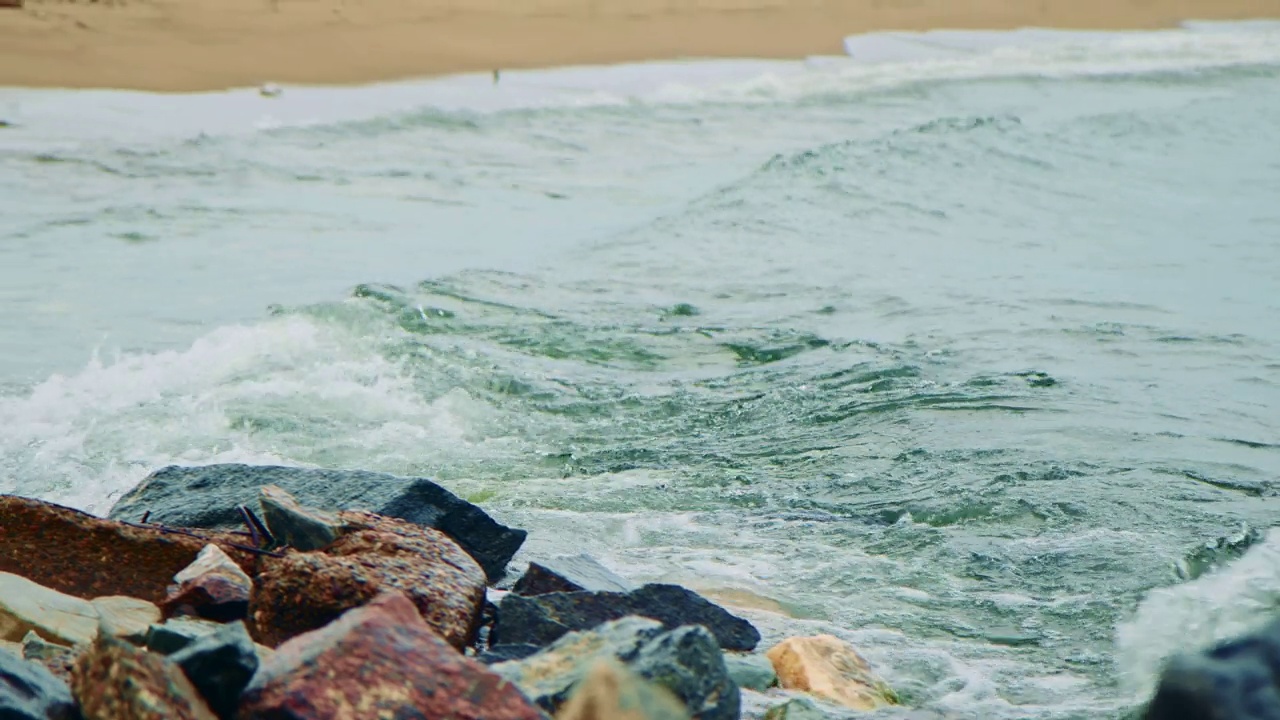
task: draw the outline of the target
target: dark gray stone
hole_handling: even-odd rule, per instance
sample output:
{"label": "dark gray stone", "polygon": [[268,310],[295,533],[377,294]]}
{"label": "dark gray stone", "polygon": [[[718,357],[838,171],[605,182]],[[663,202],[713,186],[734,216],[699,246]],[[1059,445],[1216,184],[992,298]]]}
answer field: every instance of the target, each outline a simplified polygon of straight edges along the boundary
{"label": "dark gray stone", "polygon": [[538,646],[529,644],[503,644],[492,646],[477,655],[477,659],[488,666],[497,663],[523,659],[539,652],[542,648]]}
{"label": "dark gray stone", "polygon": [[530,597],[509,593],[501,600],[491,637],[493,644],[528,644],[546,646],[571,631],[587,630],[606,622],[633,615],[655,619],[668,629],[686,625],[700,625],[706,627],[725,650],[753,650],[760,640],[760,634],[746,619],[735,616],[684,587],[666,584],[649,584],[629,593],[593,592],[551,593]]}
{"label": "dark gray stone", "polygon": [[627,617],[600,625],[592,631],[568,633],[551,646],[526,659],[495,664],[492,669],[515,684],[532,700],[549,713],[556,712],[599,659],[612,657],[640,676],[671,691],[688,709],[695,720],[739,720],[741,700],[739,688],[729,676],[719,646],[705,627],[686,626],[667,631],[658,621],[639,617]]}
{"label": "dark gray stone", "polygon": [[221,718],[230,718],[234,716],[242,692],[257,671],[259,661],[254,644],[243,622],[237,621],[222,626],[214,632],[196,640],[170,656],[205,699],[210,708]]}
{"label": "dark gray stone", "polygon": [[606,568],[588,554],[562,556],[547,560],[531,562],[527,570],[512,588],[512,592],[528,597],[556,592],[629,592],[635,589],[634,585]]}
{"label": "dark gray stone", "polygon": [[343,524],[336,514],[300,505],[292,495],[277,486],[269,485],[259,489],[259,500],[263,513],[263,519],[277,543],[301,551],[312,551],[321,550],[336,541],[343,531]]}
{"label": "dark gray stone", "polygon": [[1280,718],[1280,619],[1251,632],[1219,644],[1200,653],[1179,655],[1170,660],[1163,671],[1156,691],[1143,716],[1146,720],[1276,720]]}
{"label": "dark gray stone", "polygon": [[328,510],[365,510],[434,528],[450,536],[482,566],[491,582],[498,579],[524,540],[527,532],[499,524],[481,509],[427,479],[414,479],[373,472],[227,464],[193,467],[170,466],[156,471],[117,501],[107,516],[112,519],[137,521],[149,510],[149,521],[172,526],[218,529],[244,529],[236,506],[256,504],[260,486],[276,485],[294,496],[303,505]]}
{"label": "dark gray stone", "polygon": [[0,717],[4,720],[79,720],[80,714],[68,686],[40,665],[17,657],[9,652],[0,652]]}
{"label": "dark gray stone", "polygon": [[216,632],[223,624],[214,621],[187,617],[176,617],[159,624],[154,624],[148,629],[144,645],[154,652],[168,655],[180,650],[198,639]]}

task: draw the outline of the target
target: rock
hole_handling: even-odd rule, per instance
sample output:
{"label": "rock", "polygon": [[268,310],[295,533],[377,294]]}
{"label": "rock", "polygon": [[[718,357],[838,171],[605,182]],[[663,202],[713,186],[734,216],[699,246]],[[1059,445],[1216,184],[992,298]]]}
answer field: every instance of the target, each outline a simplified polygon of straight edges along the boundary
{"label": "rock", "polygon": [[511,589],[513,593],[528,596],[533,596],[556,592],[612,592],[627,593],[635,589],[633,585],[606,568],[588,554],[564,556],[540,562],[531,562],[527,570]]}
{"label": "rock", "polygon": [[222,623],[191,617],[173,617],[162,623],[150,625],[145,640],[145,646],[150,650],[167,655],[174,653],[199,639],[215,632],[222,627]]}
{"label": "rock", "polygon": [[[24,0],[0,0],[0,8],[22,8],[24,4]],[[9,127],[9,123],[0,120],[0,127]]]}
{"label": "rock", "polygon": [[1280,702],[1280,619],[1255,630],[1196,653],[1185,653],[1172,657],[1162,671],[1157,688],[1142,717],[1147,720],[1260,720],[1276,717]]}
{"label": "rock", "polygon": [[595,592],[552,593],[530,597],[509,593],[500,602],[491,640],[496,644],[531,644],[546,646],[570,631],[586,630],[606,622],[632,614],[660,621],[668,629],[691,624],[706,626],[725,650],[753,650],[760,638],[759,632],[747,621],[731,614],[684,587],[665,584],[649,584],[629,593]]}
{"label": "rock", "polygon": [[295,635],[322,627],[347,611],[388,590],[401,590],[413,601],[430,627],[458,649],[466,647],[474,636],[485,595],[486,576],[476,562],[443,533],[406,522],[350,511],[342,513],[342,520],[352,529],[323,552],[291,553],[281,558],[264,558],[250,612],[257,639],[272,647]]}
{"label": "rock", "polygon": [[352,509],[366,510],[439,530],[452,538],[483,567],[489,580],[497,581],[524,540],[527,532],[501,525],[476,506],[461,499],[439,485],[425,479],[409,479],[381,473],[233,464],[223,464],[198,467],[170,466],[157,471],[120,499],[107,516],[114,519],[136,519],[149,510],[153,521],[175,526],[230,529],[242,526],[236,507],[255,503],[261,486],[274,485],[293,495],[303,505],[334,511]]}
{"label": "rock", "polygon": [[807,698],[792,698],[780,704],[770,707],[764,716],[764,720],[826,720],[827,714],[823,712],[815,702]]}
{"label": "rock", "polygon": [[614,661],[600,660],[595,664],[581,684],[575,688],[569,700],[556,716],[556,720],[688,720],[689,714],[676,698],[666,689],[644,680]]}
{"label": "rock", "polygon": [[297,636],[280,646],[272,658],[264,662],[241,699],[238,720],[335,720],[353,718],[450,718],[454,720],[534,720],[541,717],[539,711],[526,700],[515,687],[474,660],[464,657],[432,631],[422,618],[415,604],[401,592],[384,593],[362,607],[348,611],[326,627]]}
{"label": "rock", "polygon": [[22,648],[22,644],[6,640],[0,640],[0,652],[8,653],[21,659],[23,654]]}
{"label": "rock", "polygon": [[590,631],[571,632],[537,654],[523,660],[494,664],[493,669],[519,686],[525,695],[549,712],[554,712],[567,701],[573,688],[583,681],[597,661],[611,659],[621,662],[638,675],[671,691],[698,720],[738,720],[740,707],[740,691],[728,675],[718,646],[713,636],[702,626],[686,626],[667,631],[660,622],[647,618],[628,617],[606,623]]}
{"label": "rock", "polygon": [[31,631],[36,631],[40,636],[67,645],[91,642],[98,634],[99,612],[91,602],[44,587],[23,577],[0,571],[0,638],[18,643]]}
{"label": "rock", "polygon": [[476,656],[479,661],[487,665],[491,665],[496,663],[522,659],[537,653],[543,648],[535,645],[523,644],[493,645]]}
{"label": "rock", "polygon": [[817,636],[788,638],[769,650],[767,656],[772,663],[783,688],[798,690],[855,710],[864,711],[899,703],[897,697],[884,681],[874,673],[867,662],[850,645],[830,634]]}
{"label": "rock", "polygon": [[192,563],[174,576],[175,585],[170,587],[165,601],[162,607],[165,617],[188,615],[223,622],[245,619],[248,615],[248,607],[253,588],[252,579],[224,552],[216,545],[210,544],[204,547]]}
{"label": "rock", "polygon": [[214,720],[215,716],[177,665],[163,656],[140,649],[104,634],[97,639],[92,646],[77,662],[72,674],[72,689],[86,720]]}
{"label": "rock", "polygon": [[767,657],[759,655],[732,653],[726,653],[724,657],[729,676],[741,687],[763,692],[778,683],[778,678],[771,662]]}
{"label": "rock", "polygon": [[169,657],[179,666],[203,697],[211,709],[221,718],[231,718],[235,713],[241,693],[248,684],[259,666],[259,661],[254,644],[243,622],[237,621],[222,626],[214,632],[197,639]]}
{"label": "rock", "polygon": [[170,578],[191,563],[205,545],[214,541],[242,566],[253,567],[253,554],[232,548],[242,540],[239,536],[227,533],[191,531],[200,537],[97,518],[79,511],[36,500],[12,496],[0,496],[0,517],[4,518],[4,530],[0,535],[0,571],[20,575],[48,588],[86,599],[116,595],[138,598],[158,603],[163,601]]}
{"label": "rock", "polygon": [[91,603],[97,611],[100,619],[100,627],[112,635],[138,645],[143,644],[150,626],[160,621],[161,611],[155,604],[135,598],[122,596],[110,596],[92,599]]}
{"label": "rock", "polygon": [[79,720],[80,716],[71,693],[65,683],[55,677],[45,668],[7,653],[0,653],[0,718],[7,720]]}
{"label": "rock", "polygon": [[264,520],[278,545],[285,545],[301,551],[321,550],[336,540],[345,530],[336,513],[304,507],[290,494],[277,486],[268,485],[260,488],[259,501],[263,511]]}
{"label": "rock", "polygon": [[85,646],[78,646],[71,648],[46,641],[33,631],[27,633],[19,647],[19,657],[39,664],[60,680],[66,683],[70,682],[71,672],[76,661],[83,652]]}

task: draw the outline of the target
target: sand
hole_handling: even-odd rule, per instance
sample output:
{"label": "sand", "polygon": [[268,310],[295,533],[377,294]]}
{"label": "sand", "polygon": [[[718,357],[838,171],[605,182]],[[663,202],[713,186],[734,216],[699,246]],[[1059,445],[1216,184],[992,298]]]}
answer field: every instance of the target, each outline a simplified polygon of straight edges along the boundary
{"label": "sand", "polygon": [[22,8],[0,7],[0,85],[193,91],[255,86],[265,83],[350,84],[469,71],[704,57],[802,58],[809,55],[840,54],[845,35],[874,30],[952,28],[998,29],[1031,26],[1069,28],[1155,28],[1171,26],[1184,19],[1240,19],[1280,17],[1280,0],[26,0]]}

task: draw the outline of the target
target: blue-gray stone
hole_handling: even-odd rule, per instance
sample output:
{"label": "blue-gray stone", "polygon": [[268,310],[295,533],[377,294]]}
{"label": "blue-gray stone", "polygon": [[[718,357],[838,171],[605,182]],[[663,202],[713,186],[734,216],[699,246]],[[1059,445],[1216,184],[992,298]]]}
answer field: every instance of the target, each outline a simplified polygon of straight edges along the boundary
{"label": "blue-gray stone", "polygon": [[204,698],[211,709],[221,718],[230,718],[234,716],[242,692],[251,680],[259,665],[256,648],[242,620],[222,626],[212,633],[195,640],[182,649],[169,656],[182,670]]}
{"label": "blue-gray stone", "polygon": [[79,720],[80,714],[68,686],[42,666],[18,657],[12,653],[0,651],[0,718],[7,720]]}
{"label": "blue-gray stone", "polygon": [[215,621],[186,617],[176,617],[159,624],[154,624],[148,629],[144,643],[148,650],[167,655],[174,653],[200,638],[213,633],[223,625]]}
{"label": "blue-gray stone", "polygon": [[527,596],[533,596],[556,592],[629,592],[635,589],[634,585],[607,569],[590,555],[582,554],[531,562],[527,570],[512,588],[512,592]]}
{"label": "blue-gray stone", "polygon": [[1256,630],[1198,653],[1179,655],[1170,660],[1163,671],[1156,691],[1145,712],[1145,720],[1280,720],[1280,619]]}
{"label": "blue-gray stone", "polygon": [[726,653],[724,658],[729,674],[740,687],[763,692],[778,683],[778,679],[771,661],[763,655],[732,653]]}
{"label": "blue-gray stone", "polygon": [[462,499],[432,481],[373,472],[232,464],[218,464],[194,467],[170,466],[156,471],[123,496],[107,514],[110,519],[137,521],[148,511],[149,521],[177,527],[220,529],[244,529],[237,507],[241,505],[255,506],[261,486],[276,485],[294,496],[300,504],[325,510],[364,510],[434,528],[451,537],[481,565],[491,582],[501,578],[508,563],[525,540],[526,532],[499,524],[477,506]]}

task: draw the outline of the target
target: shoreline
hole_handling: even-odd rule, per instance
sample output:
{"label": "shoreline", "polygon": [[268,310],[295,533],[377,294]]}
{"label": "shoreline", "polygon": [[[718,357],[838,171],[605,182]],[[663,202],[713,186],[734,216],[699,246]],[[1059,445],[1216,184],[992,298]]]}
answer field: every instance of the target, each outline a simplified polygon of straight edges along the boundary
{"label": "shoreline", "polygon": [[845,37],[872,31],[1003,30],[1031,27],[1082,30],[1146,30],[1171,28],[1186,20],[1250,20],[1280,17],[1280,0],[1048,0],[1011,7],[1002,0],[623,0],[540,0],[519,10],[503,6],[503,0],[147,0],[26,0],[24,8],[0,8],[0,87],[134,90],[183,93],[253,87],[268,83],[347,86],[475,72],[668,60],[729,58],[794,59],[818,55],[843,55]]}

